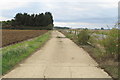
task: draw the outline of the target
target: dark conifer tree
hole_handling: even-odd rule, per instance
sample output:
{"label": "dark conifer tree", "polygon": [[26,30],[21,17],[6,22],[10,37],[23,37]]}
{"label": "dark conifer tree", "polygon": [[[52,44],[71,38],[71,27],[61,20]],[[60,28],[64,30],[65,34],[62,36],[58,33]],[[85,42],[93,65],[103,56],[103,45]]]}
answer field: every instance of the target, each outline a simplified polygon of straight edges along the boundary
{"label": "dark conifer tree", "polygon": [[[32,27],[32,26],[39,27],[48,27],[49,25],[53,25],[53,17],[51,13],[50,12],[46,12],[44,15],[43,13],[37,14],[31,14],[31,15],[27,13],[22,13],[24,14],[20,13],[17,13],[13,20],[10,21],[12,21],[11,24],[11,25],[16,26],[29,27],[29,26]],[[53,28],[48,28],[51,29]]]}

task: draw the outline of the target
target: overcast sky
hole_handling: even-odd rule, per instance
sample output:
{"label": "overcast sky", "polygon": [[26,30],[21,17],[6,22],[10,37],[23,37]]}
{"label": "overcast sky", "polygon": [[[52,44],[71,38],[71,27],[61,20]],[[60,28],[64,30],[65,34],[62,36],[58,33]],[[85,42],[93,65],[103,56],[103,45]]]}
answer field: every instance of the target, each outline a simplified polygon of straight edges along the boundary
{"label": "overcast sky", "polygon": [[83,27],[92,28],[102,28],[100,27],[108,28],[105,26],[109,25],[109,27],[110,27],[114,26],[117,21],[118,17],[118,1],[120,0],[9,0],[11,1],[5,0],[1,0],[0,5],[0,21],[4,20],[8,20],[13,19],[16,13],[22,13],[26,12],[31,14],[34,13],[50,12],[52,13],[54,18],[54,22],[55,26],[66,26],[74,28],[85,28]]}

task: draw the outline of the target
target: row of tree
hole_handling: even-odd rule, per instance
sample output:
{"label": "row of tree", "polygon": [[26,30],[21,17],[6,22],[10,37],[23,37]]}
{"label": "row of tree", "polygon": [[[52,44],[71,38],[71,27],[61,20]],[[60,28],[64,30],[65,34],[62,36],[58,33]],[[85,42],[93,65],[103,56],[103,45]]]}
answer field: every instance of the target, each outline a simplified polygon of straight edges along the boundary
{"label": "row of tree", "polygon": [[5,27],[6,25],[10,25],[14,27],[43,27],[41,28],[45,27],[49,27],[47,28],[52,29],[53,27],[53,17],[51,13],[49,12],[45,12],[45,15],[44,13],[36,14],[31,14],[31,15],[27,13],[22,13],[24,14],[20,13],[17,13],[14,18],[14,19],[7,21],[3,21],[3,27],[5,23]]}

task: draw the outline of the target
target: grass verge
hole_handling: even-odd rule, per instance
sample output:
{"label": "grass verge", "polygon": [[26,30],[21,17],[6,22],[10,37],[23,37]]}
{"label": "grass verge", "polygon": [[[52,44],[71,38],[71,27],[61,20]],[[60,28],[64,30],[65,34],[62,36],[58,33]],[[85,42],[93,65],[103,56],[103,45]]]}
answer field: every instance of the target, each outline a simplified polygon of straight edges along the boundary
{"label": "grass verge", "polygon": [[50,32],[48,32],[38,37],[34,38],[33,39],[28,41],[24,41],[24,42],[9,46],[2,49],[0,51],[2,54],[2,74],[4,74],[8,72],[10,70],[18,63],[27,57],[34,52],[44,44],[50,37]]}
{"label": "grass verge", "polygon": [[103,56],[101,54],[103,53],[99,48],[93,47],[89,45],[85,45],[83,46],[82,44],[82,48],[89,53],[91,57],[95,59],[99,64],[99,66],[103,69],[113,78],[115,79],[113,80],[117,80],[118,76],[118,63],[111,59]]}

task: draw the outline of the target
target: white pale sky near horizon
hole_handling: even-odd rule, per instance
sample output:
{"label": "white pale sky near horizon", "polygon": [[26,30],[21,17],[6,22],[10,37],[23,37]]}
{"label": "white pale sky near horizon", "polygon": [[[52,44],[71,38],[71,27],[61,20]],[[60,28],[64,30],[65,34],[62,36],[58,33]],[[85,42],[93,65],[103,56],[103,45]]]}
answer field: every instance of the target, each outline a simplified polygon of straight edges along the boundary
{"label": "white pale sky near horizon", "polygon": [[39,13],[50,12],[53,14],[54,21],[54,25],[57,26],[67,27],[76,28],[99,28],[103,27],[104,28],[108,28],[107,25],[111,28],[117,23],[118,19],[118,4],[119,0],[8,0],[0,0],[0,21],[13,19],[16,13],[23,13],[25,12],[30,14],[35,13],[35,14]]}

